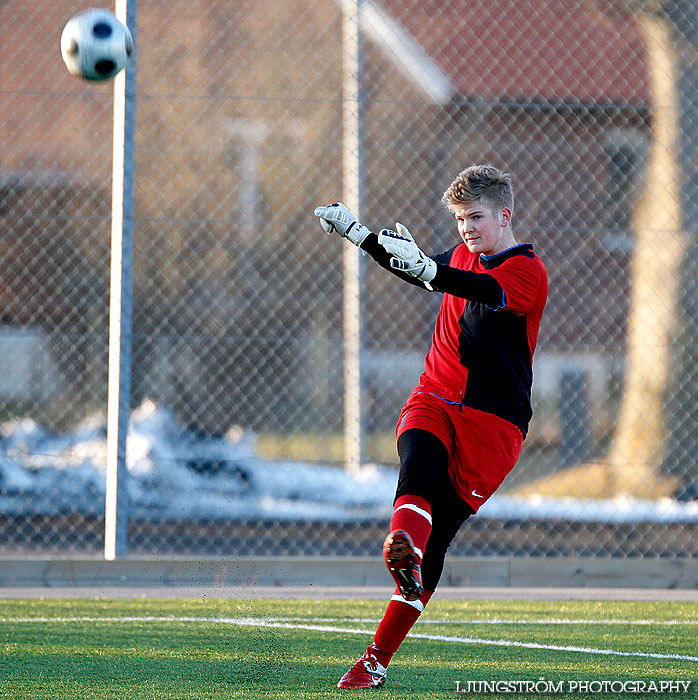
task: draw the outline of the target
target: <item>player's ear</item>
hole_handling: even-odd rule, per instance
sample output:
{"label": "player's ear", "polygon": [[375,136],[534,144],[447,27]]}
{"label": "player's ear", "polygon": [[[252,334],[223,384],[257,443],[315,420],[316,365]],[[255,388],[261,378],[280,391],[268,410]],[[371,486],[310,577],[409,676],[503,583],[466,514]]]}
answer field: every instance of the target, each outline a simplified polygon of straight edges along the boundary
{"label": "player's ear", "polygon": [[503,227],[508,225],[511,221],[512,213],[510,209],[504,206],[500,212],[500,222]]}

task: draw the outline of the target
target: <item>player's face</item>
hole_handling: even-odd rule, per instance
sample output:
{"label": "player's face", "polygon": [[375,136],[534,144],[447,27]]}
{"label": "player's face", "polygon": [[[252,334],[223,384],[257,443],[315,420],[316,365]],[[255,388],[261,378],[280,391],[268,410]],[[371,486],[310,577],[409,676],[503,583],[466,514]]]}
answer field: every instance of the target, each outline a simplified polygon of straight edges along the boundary
{"label": "player's face", "polygon": [[513,235],[509,226],[511,213],[508,208],[494,209],[480,203],[452,205],[451,209],[457,221],[459,235],[472,253],[488,255],[494,255],[505,250],[513,245]]}

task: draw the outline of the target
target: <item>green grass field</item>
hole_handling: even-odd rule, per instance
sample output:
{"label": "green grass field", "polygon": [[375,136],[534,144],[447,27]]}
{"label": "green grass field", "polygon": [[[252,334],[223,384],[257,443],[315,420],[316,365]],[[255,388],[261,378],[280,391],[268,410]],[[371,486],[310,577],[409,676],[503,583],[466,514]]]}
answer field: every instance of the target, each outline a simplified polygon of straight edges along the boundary
{"label": "green grass field", "polygon": [[553,697],[542,695],[456,693],[457,681],[463,689],[468,681],[564,681],[563,691],[554,698],[620,697],[619,693],[567,693],[568,681],[691,681],[691,689],[684,694],[656,693],[640,696],[698,698],[698,603],[482,601],[432,601],[391,664],[386,685],[377,691],[348,691],[335,688],[338,679],[365,649],[386,604],[374,601],[288,600],[0,600],[0,697],[15,700],[191,699],[212,700],[233,698],[330,699],[377,692],[382,698]]}

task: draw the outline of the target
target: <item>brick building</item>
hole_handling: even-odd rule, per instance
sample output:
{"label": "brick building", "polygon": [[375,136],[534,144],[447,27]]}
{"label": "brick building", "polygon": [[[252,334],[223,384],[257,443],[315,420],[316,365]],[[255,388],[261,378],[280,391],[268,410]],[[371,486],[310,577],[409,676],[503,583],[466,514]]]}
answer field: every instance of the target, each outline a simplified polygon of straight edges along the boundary
{"label": "brick building", "polygon": [[[315,337],[333,346],[341,327],[341,298],[335,248],[309,246],[306,234],[314,204],[336,199],[341,191],[341,4],[333,0],[260,0],[250,3],[192,0],[186,3],[140,2],[136,42],[138,74],[136,154],[135,309],[135,397],[156,394],[190,414],[193,425],[218,434],[234,421],[262,428],[276,420],[294,382],[306,394],[304,357]],[[409,0],[365,0],[363,7],[363,217],[377,228],[404,220],[430,251],[451,247],[455,232],[438,198],[455,173],[470,162],[491,161],[514,172],[518,203],[515,225],[519,238],[533,241],[551,271],[551,300],[540,343],[544,351],[590,351],[618,355],[624,338],[626,268],[631,245],[629,213],[648,138],[648,93],[644,46],[632,18],[617,12],[614,0],[477,0],[456,11],[456,3]],[[68,74],[60,61],[59,38],[63,24],[79,8],[67,0],[5,0],[0,3],[0,144],[0,239],[3,268],[9,271],[18,243],[28,259],[21,274],[7,274],[0,285],[0,313],[5,324],[84,333],[84,317],[99,336],[106,329],[107,299],[108,197],[111,167],[111,86],[82,83]],[[383,302],[395,282],[366,265],[364,306],[366,353],[398,351],[422,356],[433,321],[434,300],[409,289],[404,296],[414,308],[414,324],[398,324]],[[64,388],[86,374],[102,376],[105,353],[98,345],[79,346],[66,367],[64,345],[57,360]],[[333,404],[332,382],[305,412],[322,417]],[[83,282],[77,301],[68,293],[55,303],[67,270]],[[373,399],[378,414],[399,399],[381,388]],[[81,380],[97,404],[104,397]],[[569,314],[569,298],[578,300],[575,316]],[[33,288],[54,289],[49,298]],[[85,408],[75,401],[76,419]]]}

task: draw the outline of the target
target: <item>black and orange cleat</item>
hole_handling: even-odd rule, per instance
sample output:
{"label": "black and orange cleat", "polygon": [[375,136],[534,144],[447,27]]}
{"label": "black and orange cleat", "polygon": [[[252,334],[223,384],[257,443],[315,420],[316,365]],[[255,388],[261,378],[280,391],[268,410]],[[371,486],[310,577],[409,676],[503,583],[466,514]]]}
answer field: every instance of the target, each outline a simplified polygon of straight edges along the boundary
{"label": "black and orange cleat", "polygon": [[403,598],[408,601],[413,601],[419,599],[423,592],[423,587],[419,559],[410,536],[405,530],[395,530],[388,535],[384,543],[383,552],[386,564],[398,587]]}

